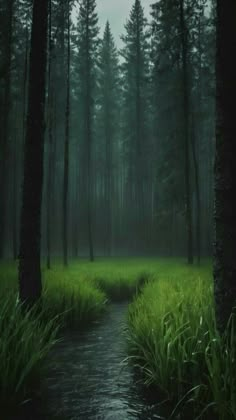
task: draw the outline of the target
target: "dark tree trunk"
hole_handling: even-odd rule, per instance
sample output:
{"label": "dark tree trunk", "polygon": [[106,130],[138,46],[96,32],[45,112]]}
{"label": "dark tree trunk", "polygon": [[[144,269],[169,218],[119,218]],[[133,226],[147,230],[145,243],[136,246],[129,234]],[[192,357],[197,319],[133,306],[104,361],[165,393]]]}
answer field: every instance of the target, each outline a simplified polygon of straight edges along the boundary
{"label": "dark tree trunk", "polygon": [[196,142],[195,131],[194,122],[194,118],[192,115],[192,133],[191,137],[193,161],[194,171],[195,184],[196,192],[196,241],[197,261],[199,265],[201,261],[201,196],[200,192],[199,171],[199,167],[196,148]]}
{"label": "dark tree trunk", "polygon": [[184,9],[184,0],[180,0],[180,24],[181,36],[182,58],[182,77],[183,99],[183,128],[185,163],[185,188],[186,210],[187,238],[187,259],[189,264],[193,264],[193,238],[192,215],[191,188],[190,177],[190,157],[189,150],[190,146],[189,135],[189,87],[188,79],[189,81],[188,70],[188,37]]}
{"label": "dark tree trunk", "polygon": [[13,169],[12,178],[13,176],[12,183],[12,251],[13,259],[17,261],[18,253],[18,234],[17,236],[18,228],[18,187],[17,183],[18,171],[17,149],[17,139],[18,117],[18,108],[16,105],[15,112],[16,126],[16,130],[14,134],[13,152]]}
{"label": "dark tree trunk", "polygon": [[3,258],[4,249],[5,233],[6,200],[7,186],[8,178],[7,180],[8,166],[9,128],[9,124],[11,92],[11,73],[12,51],[13,20],[13,12],[14,0],[9,0],[7,3],[7,29],[5,50],[6,52],[4,70],[5,68],[4,77],[4,97],[3,104],[4,102],[3,113],[3,122],[2,135],[0,141],[0,189],[1,193],[0,202],[0,259]]}
{"label": "dark tree trunk", "polygon": [[40,261],[41,225],[41,213],[42,193],[43,175],[44,131],[45,127],[44,122],[45,94],[47,55],[47,37],[48,15],[48,0],[34,0],[33,7],[33,16],[31,40],[29,80],[28,99],[28,111],[26,132],[25,149],[24,175],[22,209],[21,218],[20,247],[19,274],[19,291],[21,301],[30,306],[40,298],[42,289]]}
{"label": "dark tree trunk", "polygon": [[87,42],[87,51],[86,58],[87,62],[86,85],[86,143],[87,165],[87,213],[88,233],[89,253],[90,261],[93,262],[94,260],[93,229],[92,228],[92,216],[93,212],[92,209],[93,197],[92,166],[92,112],[92,108],[91,85],[91,58],[89,48],[89,23],[87,18],[86,36]]}
{"label": "dark tree trunk", "polygon": [[24,147],[26,129],[27,117],[27,88],[28,80],[29,54],[29,38],[28,27],[26,30],[26,37],[25,41],[26,43],[26,47],[24,63],[24,71],[23,82],[22,95],[23,101],[22,130],[22,143]]}
{"label": "dark tree trunk", "polygon": [[106,217],[106,250],[107,250],[106,254],[111,257],[111,247],[112,225],[112,212],[111,203],[112,181],[112,148],[111,141],[112,137],[110,123],[110,110],[108,108],[109,103],[107,100],[106,108],[107,106],[106,113],[106,117],[109,117],[106,121],[106,168],[105,175],[106,173],[105,186],[105,193],[106,213],[105,211]]}
{"label": "dark tree trunk", "polygon": [[63,197],[63,255],[64,265],[67,266],[68,264],[68,198],[69,176],[69,147],[70,125],[70,59],[71,55],[70,46],[70,0],[67,0],[68,5],[67,18],[68,19],[67,24],[67,84],[66,101],[65,124],[65,133],[64,156],[64,174]]}
{"label": "dark tree trunk", "polygon": [[235,123],[236,74],[236,62],[234,56],[236,52],[236,27],[235,23],[236,9],[236,4],[235,0],[229,0],[227,3],[223,0],[217,0],[217,66],[216,70],[217,78],[217,107],[216,130],[216,148],[215,171],[215,209],[214,213],[215,231],[214,262],[214,274],[215,290],[216,312],[218,327],[221,332],[225,329],[233,308],[236,302],[236,145],[235,134],[236,130]]}
{"label": "dark tree trunk", "polygon": [[[94,260],[93,234],[92,225],[92,205],[93,199],[92,168],[92,155],[91,157],[92,152],[91,147],[92,143],[91,122],[91,108],[90,110],[91,105],[89,104],[88,103],[87,112],[87,186],[88,184],[87,191],[87,212],[88,230],[89,252],[90,261],[93,262]],[[88,96],[87,101],[90,101],[90,98]],[[88,86],[88,91],[90,91],[89,87]]]}
{"label": "dark tree trunk", "polygon": [[47,181],[47,199],[46,222],[46,237],[47,259],[47,269],[50,270],[51,268],[51,235],[52,217],[51,219],[52,212],[53,174],[53,124],[54,98],[53,89],[52,66],[53,50],[52,27],[52,13],[51,0],[49,0],[49,34],[48,38],[49,44],[49,52],[48,75],[48,99],[47,103],[48,119],[48,158]]}

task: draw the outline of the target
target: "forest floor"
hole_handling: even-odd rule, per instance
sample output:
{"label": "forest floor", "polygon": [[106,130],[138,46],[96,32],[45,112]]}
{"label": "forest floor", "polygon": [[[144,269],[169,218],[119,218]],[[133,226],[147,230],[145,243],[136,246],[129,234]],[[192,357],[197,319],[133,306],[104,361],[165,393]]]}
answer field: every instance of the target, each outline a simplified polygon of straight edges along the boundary
{"label": "forest floor", "polygon": [[[224,417],[226,405],[229,418],[234,418],[235,401],[232,395],[232,388],[235,383],[235,366],[231,363],[233,356],[230,343],[224,352],[225,344],[217,335],[214,316],[212,270],[210,262],[205,260],[201,266],[188,266],[184,260],[177,259],[131,258],[101,258],[92,264],[83,259],[70,262],[69,268],[65,269],[59,261],[55,261],[51,270],[46,270],[43,266],[43,281],[44,289],[42,314],[31,313],[26,320],[19,312],[12,290],[17,291],[17,265],[6,261],[0,265],[0,291],[2,303],[0,307],[0,328],[4,350],[0,349],[0,367],[4,379],[0,379],[0,402],[10,395],[18,400],[26,397],[28,388],[37,377],[50,350],[55,344],[58,324],[66,326],[68,331],[72,329],[90,331],[88,321],[103,319],[109,319],[111,312],[108,303],[126,301],[127,313],[126,343],[127,352],[133,365],[140,368],[143,383],[158,388],[165,399],[182,402],[177,407],[172,418],[187,406],[191,406],[191,415],[199,415],[199,410],[213,413],[212,408],[222,412]],[[1,320],[7,315],[16,332],[8,335],[9,326]],[[114,327],[109,329],[112,343],[118,333]],[[225,378],[227,384],[222,395],[222,382]],[[23,328],[25,337],[21,338]],[[40,354],[32,359],[31,354],[36,355]],[[8,365],[4,362],[8,356]],[[231,377],[232,384],[228,384]]]}

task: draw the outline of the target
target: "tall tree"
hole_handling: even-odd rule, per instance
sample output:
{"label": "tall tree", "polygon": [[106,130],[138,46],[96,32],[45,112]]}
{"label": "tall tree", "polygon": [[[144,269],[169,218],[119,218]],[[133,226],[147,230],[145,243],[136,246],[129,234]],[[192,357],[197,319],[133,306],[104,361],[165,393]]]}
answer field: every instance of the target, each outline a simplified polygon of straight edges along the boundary
{"label": "tall tree", "polygon": [[8,166],[9,138],[10,104],[11,106],[11,75],[12,55],[13,41],[12,43],[13,35],[13,14],[14,0],[9,0],[6,4],[5,8],[6,18],[5,29],[3,39],[4,50],[3,59],[3,66],[4,70],[3,75],[4,84],[3,105],[3,111],[2,131],[0,139],[0,189],[1,193],[0,206],[0,258],[3,258],[5,236],[6,212],[6,199]]}
{"label": "tall tree", "polygon": [[69,176],[69,148],[70,126],[70,71],[71,59],[70,28],[70,0],[67,0],[67,61],[66,84],[67,84],[66,91],[66,100],[65,123],[65,132],[64,155],[64,173],[63,196],[63,253],[64,265],[67,266],[68,264],[68,198]]}
{"label": "tall tree", "polygon": [[[154,162],[156,169],[153,176],[156,178],[155,187],[155,225],[157,232],[158,244],[158,251],[174,255],[180,229],[182,239],[185,228],[183,215],[184,211],[184,160],[182,128],[182,92],[181,65],[180,61],[181,55],[180,31],[178,2],[174,0],[162,0],[152,5],[151,38],[151,82],[152,88],[151,92],[152,106],[152,135],[154,147]],[[180,253],[186,252],[186,247],[178,244]]]}
{"label": "tall tree", "polygon": [[94,126],[96,75],[96,65],[98,45],[98,18],[96,10],[96,0],[82,0],[80,3],[78,29],[79,65],[79,79],[80,87],[79,92],[81,100],[81,133],[82,137],[81,148],[81,157],[80,155],[81,165],[80,171],[83,190],[83,194],[80,195],[80,200],[84,200],[86,204],[87,233],[88,237],[89,252],[90,260],[94,260],[93,225],[93,182],[92,153],[93,149],[93,132]]}
{"label": "tall tree", "polygon": [[41,212],[43,173],[44,137],[45,88],[46,84],[47,50],[48,8],[48,0],[34,0],[33,7],[33,16],[31,41],[29,79],[28,98],[28,110],[25,145],[24,177],[23,190],[23,197],[21,219],[20,249],[19,264],[19,282],[20,300],[28,305],[32,305],[40,298],[42,287],[40,262]]}
{"label": "tall tree", "polygon": [[235,174],[236,158],[235,127],[236,67],[236,61],[232,59],[236,51],[236,29],[235,24],[236,8],[236,4],[235,0],[229,0],[226,5],[223,0],[217,0],[217,67],[216,65],[217,87],[216,149],[215,172],[215,211],[214,215],[215,223],[214,271],[215,288],[216,310],[217,320],[220,331],[224,330],[234,307],[236,303],[236,223],[235,217],[236,211],[236,178]]}
{"label": "tall tree", "polygon": [[127,203],[131,212],[130,215],[130,223],[134,225],[131,234],[134,240],[134,248],[144,246],[145,238],[144,223],[145,217],[144,202],[146,198],[144,193],[149,190],[147,184],[147,158],[148,140],[147,119],[148,105],[147,107],[148,77],[148,44],[147,21],[144,15],[144,10],[141,4],[140,0],[135,0],[134,4],[131,10],[130,17],[125,27],[126,33],[122,38],[124,45],[122,52],[124,61],[122,66],[123,72],[123,104],[124,128],[123,133],[125,141],[125,147],[128,158],[127,167]]}
{"label": "tall tree", "polygon": [[96,139],[97,137],[97,154],[101,155],[103,169],[102,174],[104,182],[104,218],[106,226],[105,229],[105,250],[108,255],[111,255],[112,229],[112,201],[113,183],[114,147],[114,141],[117,136],[119,91],[119,69],[118,54],[111,31],[109,22],[107,22],[99,53],[98,87],[97,114]]}
{"label": "tall tree", "polygon": [[48,70],[47,93],[47,126],[48,140],[47,147],[48,151],[47,168],[47,187],[46,220],[46,237],[47,269],[51,269],[51,257],[52,215],[52,200],[53,172],[54,167],[53,162],[53,148],[54,144],[53,127],[54,97],[53,73],[53,65],[54,43],[52,29],[52,0],[49,0],[49,7],[48,18],[49,22],[48,35]]}
{"label": "tall tree", "polygon": [[183,137],[184,141],[185,165],[185,188],[186,210],[187,239],[187,255],[188,263],[191,264],[193,263],[193,237],[192,214],[192,196],[191,185],[190,150],[190,112],[189,89],[189,68],[188,64],[189,62],[188,58],[189,54],[189,34],[186,22],[185,11],[185,5],[184,0],[180,0],[179,8],[180,12],[180,23],[182,63],[182,78],[183,100]]}

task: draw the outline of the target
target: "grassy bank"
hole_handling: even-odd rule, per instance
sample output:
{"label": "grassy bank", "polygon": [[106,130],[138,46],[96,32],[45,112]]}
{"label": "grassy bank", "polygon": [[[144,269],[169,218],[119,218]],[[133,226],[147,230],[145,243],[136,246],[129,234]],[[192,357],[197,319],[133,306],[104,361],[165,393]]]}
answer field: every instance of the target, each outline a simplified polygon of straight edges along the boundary
{"label": "grassy bank", "polygon": [[[172,418],[181,412],[181,418],[205,418],[216,418],[222,420],[236,418],[236,355],[233,326],[226,337],[220,338],[216,330],[214,313],[212,275],[210,265],[204,265],[200,268],[187,266],[178,262],[170,261],[168,265],[160,263],[159,268],[155,276],[155,281],[148,284],[130,307],[129,312],[129,327],[128,336],[129,350],[133,363],[141,368],[144,380],[147,385],[153,385],[163,392],[163,397],[179,403],[173,413]],[[185,409],[188,414],[184,416]]]}
{"label": "grassy bank", "polygon": [[[220,420],[236,419],[236,375],[234,334],[221,338],[217,334],[215,326],[211,264],[207,261],[200,267],[188,267],[184,261],[171,259],[134,258],[128,259],[111,258],[113,259],[98,259],[93,265],[85,260],[72,261],[67,270],[58,261],[54,262],[53,269],[48,271],[43,266],[43,310],[40,316],[33,313],[25,317],[16,303],[17,289],[17,266],[6,262],[0,265],[0,320],[1,341],[4,345],[4,353],[0,354],[0,365],[4,380],[0,383],[0,399],[15,395],[21,398],[27,394],[33,379],[38,378],[48,352],[55,341],[55,332],[59,324],[69,325],[86,325],[87,321],[98,318],[103,312],[110,300],[120,300],[131,297],[142,286],[142,290],[130,305],[128,320],[128,335],[129,353],[133,363],[141,368],[144,382],[148,385],[153,385],[163,392],[164,397],[179,403],[172,417],[187,410],[186,418],[196,418],[202,411],[203,417],[208,414]],[[12,296],[3,310],[5,301],[10,293]],[[54,319],[58,314],[62,314],[60,318]],[[21,338],[23,328],[25,335]]]}
{"label": "grassy bank", "polygon": [[[136,260],[105,260],[101,259],[92,264],[84,260],[72,261],[68,269],[64,268],[60,262],[55,261],[51,270],[47,270],[42,266],[43,280],[43,296],[40,313],[35,310],[28,314],[23,314],[17,298],[18,287],[17,276],[17,263],[5,262],[0,264],[0,367],[1,371],[0,388],[0,407],[13,405],[29,397],[29,393],[36,387],[41,375],[46,356],[55,342],[57,335],[58,327],[64,326],[77,327],[101,316],[110,300],[118,300],[129,297],[134,294],[139,284],[145,280],[146,276],[143,272],[143,265]],[[146,270],[148,264],[147,260],[144,265]]]}
{"label": "grassy bank", "polygon": [[[100,258],[92,264],[84,259],[71,261],[69,268],[64,268],[60,261],[56,260],[53,265],[51,270],[47,270],[42,263],[43,293],[43,303],[45,311],[50,311],[52,316],[64,313],[64,322],[79,324],[98,317],[103,312],[106,305],[109,301],[129,299],[135,293],[139,286],[145,282],[155,271],[157,263],[154,259],[121,259],[117,258],[105,259]],[[18,287],[17,276],[17,263],[5,262],[0,264],[0,297],[13,292],[17,294]]]}
{"label": "grassy bank", "polygon": [[0,399],[1,417],[5,411],[21,402],[31,394],[30,389],[33,393],[38,387],[40,378],[43,373],[44,361],[48,353],[56,342],[59,325],[58,318],[46,319],[44,311],[36,307],[27,313],[23,311],[15,295],[10,293],[9,296],[1,297],[0,302]]}

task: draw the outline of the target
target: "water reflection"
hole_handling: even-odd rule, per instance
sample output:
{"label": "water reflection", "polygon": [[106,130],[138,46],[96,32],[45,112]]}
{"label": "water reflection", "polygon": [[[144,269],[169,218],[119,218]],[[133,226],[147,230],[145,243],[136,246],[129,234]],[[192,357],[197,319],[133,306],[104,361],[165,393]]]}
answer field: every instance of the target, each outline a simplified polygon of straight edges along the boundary
{"label": "water reflection", "polygon": [[[126,356],[124,331],[127,304],[117,304],[112,306],[111,310],[104,319],[94,325],[87,331],[67,335],[54,351],[51,358],[51,363],[48,376],[44,385],[45,403],[46,408],[43,414],[37,415],[38,419],[46,420],[50,419],[63,420],[130,420],[134,419],[145,420],[153,420],[164,418],[158,415],[157,408],[147,399],[133,379],[131,368],[122,362]],[[36,419],[36,413],[32,413],[25,416],[26,420]]]}

